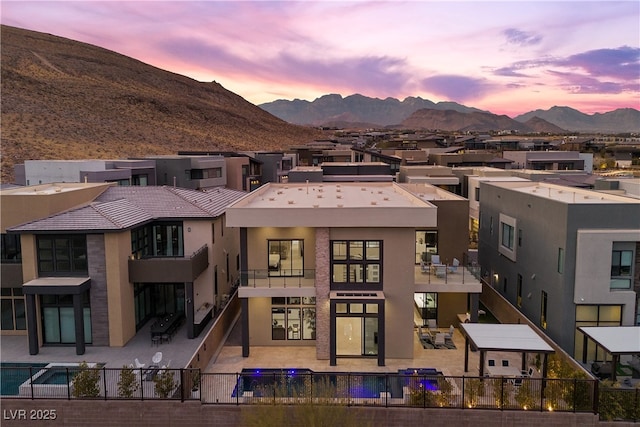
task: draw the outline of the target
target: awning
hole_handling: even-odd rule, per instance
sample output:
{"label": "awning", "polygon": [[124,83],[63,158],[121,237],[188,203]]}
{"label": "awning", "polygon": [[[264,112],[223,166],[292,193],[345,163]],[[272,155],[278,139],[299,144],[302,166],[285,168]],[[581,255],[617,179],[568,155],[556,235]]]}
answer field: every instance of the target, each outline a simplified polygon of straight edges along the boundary
{"label": "awning", "polygon": [[79,294],[87,291],[90,287],[91,280],[90,277],[44,277],[42,278],[37,278],[23,284],[22,287],[24,294],[67,294]]}

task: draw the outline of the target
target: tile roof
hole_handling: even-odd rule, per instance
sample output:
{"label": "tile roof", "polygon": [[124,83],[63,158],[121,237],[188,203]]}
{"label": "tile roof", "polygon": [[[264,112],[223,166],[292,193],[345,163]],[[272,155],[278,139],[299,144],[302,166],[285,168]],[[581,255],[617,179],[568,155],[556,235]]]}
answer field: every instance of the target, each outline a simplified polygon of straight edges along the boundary
{"label": "tile roof", "polygon": [[115,186],[109,188],[95,199],[90,205],[60,213],[41,219],[32,221],[9,229],[17,232],[38,231],[51,232],[92,230],[99,231],[119,230],[129,228],[156,219],[201,218],[211,218],[219,216],[224,213],[228,205],[246,195],[248,193],[224,188],[215,188],[205,191],[200,191],[168,187],[125,187]]}

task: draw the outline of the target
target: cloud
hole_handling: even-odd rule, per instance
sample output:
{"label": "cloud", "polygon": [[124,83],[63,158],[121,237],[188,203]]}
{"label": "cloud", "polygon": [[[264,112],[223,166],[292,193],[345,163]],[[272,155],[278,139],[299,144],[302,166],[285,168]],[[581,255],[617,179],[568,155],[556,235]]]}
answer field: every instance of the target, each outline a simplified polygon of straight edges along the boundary
{"label": "cloud", "polygon": [[542,36],[518,30],[514,28],[508,28],[501,33],[506,37],[507,43],[516,45],[521,46],[529,46],[539,44],[542,40]]}
{"label": "cloud", "polygon": [[616,49],[600,49],[583,52],[555,62],[555,65],[581,69],[590,75],[598,77],[606,76],[624,80],[637,80],[640,75],[640,48],[634,48],[627,46],[623,46]]}
{"label": "cloud", "polygon": [[346,58],[328,58],[320,54],[315,57],[285,51],[273,55],[260,58],[252,57],[247,58],[236,51],[229,50],[224,46],[196,39],[181,38],[163,42],[162,50],[188,64],[194,64],[215,74],[223,74],[229,76],[248,76],[266,81],[288,81],[291,85],[300,84],[322,86],[336,90],[343,88],[364,93],[396,93],[402,90],[410,78],[405,60],[387,56],[365,56]]}
{"label": "cloud", "polygon": [[601,81],[591,77],[573,73],[565,73],[554,71],[549,71],[549,73],[561,78],[563,82],[563,85],[567,91],[573,94],[618,94],[630,90],[638,90],[637,83],[635,87],[630,84],[607,81]]}
{"label": "cloud", "polygon": [[461,102],[480,98],[487,93],[495,89],[495,85],[488,82],[484,79],[474,78],[457,75],[437,75],[420,80],[422,89],[434,94],[454,101]]}

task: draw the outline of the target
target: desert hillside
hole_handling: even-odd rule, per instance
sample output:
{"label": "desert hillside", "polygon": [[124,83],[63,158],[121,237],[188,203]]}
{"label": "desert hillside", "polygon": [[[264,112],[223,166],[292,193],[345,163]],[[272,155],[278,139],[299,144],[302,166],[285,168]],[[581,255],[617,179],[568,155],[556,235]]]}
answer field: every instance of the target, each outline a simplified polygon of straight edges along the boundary
{"label": "desert hillside", "polygon": [[29,159],[119,158],[152,154],[172,154],[179,150],[263,150],[281,149],[323,137],[318,130],[286,123],[224,88],[216,82],[205,83],[159,69],[103,48],[46,34],[2,25],[1,30],[1,124],[2,182],[11,182],[14,164]]}

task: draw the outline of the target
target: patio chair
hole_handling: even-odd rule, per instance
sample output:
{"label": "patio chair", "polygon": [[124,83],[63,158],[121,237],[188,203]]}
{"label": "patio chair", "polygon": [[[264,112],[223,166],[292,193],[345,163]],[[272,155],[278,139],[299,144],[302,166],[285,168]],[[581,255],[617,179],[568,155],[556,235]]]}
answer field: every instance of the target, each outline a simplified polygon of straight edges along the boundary
{"label": "patio chair", "polygon": [[431,263],[434,264],[440,264],[440,256],[436,254],[432,254],[434,255],[431,255]]}
{"label": "patio chair", "polygon": [[445,334],[443,333],[437,333],[434,342],[434,346],[437,348],[443,348],[446,346],[445,339]]}
{"label": "patio chair", "polygon": [[445,338],[448,339],[452,340],[455,331],[455,327],[452,325],[451,324],[448,333],[445,333]]}
{"label": "patio chair", "polygon": [[448,266],[447,269],[449,273],[453,273],[457,272],[457,269],[460,263],[458,259],[456,258],[454,258],[451,266]]}
{"label": "patio chair", "polygon": [[438,328],[436,319],[428,319],[427,322],[427,324],[429,332],[435,331],[436,333],[438,330]]}
{"label": "patio chair", "polygon": [[134,361],[135,363],[135,367],[138,369],[144,368],[145,364],[140,362],[136,357]]}
{"label": "patio chair", "polygon": [[163,356],[162,352],[156,352],[152,358],[152,360],[153,364],[158,365],[159,365],[161,361]]}
{"label": "patio chair", "polygon": [[427,274],[429,272],[429,268],[427,264],[423,261],[422,260],[420,264],[421,268],[421,273],[423,274]]}

